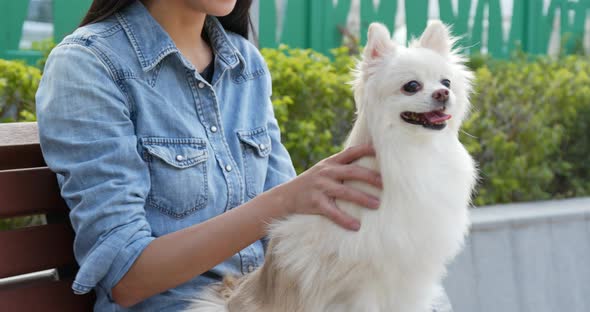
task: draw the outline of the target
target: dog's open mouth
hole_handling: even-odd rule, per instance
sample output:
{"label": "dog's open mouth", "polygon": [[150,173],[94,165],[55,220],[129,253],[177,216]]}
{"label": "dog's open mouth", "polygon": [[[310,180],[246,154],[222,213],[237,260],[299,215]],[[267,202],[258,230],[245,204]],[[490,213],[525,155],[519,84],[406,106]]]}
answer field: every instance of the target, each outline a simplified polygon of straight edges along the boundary
{"label": "dog's open mouth", "polygon": [[437,130],[442,130],[446,125],[446,120],[452,119],[452,116],[444,113],[444,107],[441,109],[428,112],[421,113],[413,112],[406,111],[401,113],[401,118],[406,122],[417,125],[421,125],[426,128]]}

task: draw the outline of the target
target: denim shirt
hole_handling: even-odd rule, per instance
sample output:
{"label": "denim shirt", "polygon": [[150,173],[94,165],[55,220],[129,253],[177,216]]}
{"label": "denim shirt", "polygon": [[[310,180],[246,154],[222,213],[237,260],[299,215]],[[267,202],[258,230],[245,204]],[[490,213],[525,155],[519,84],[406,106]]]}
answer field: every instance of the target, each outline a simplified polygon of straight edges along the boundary
{"label": "denim shirt", "polygon": [[269,71],[258,50],[243,37],[224,30],[216,18],[208,17],[204,25],[214,52],[214,74],[210,83],[183,57],[171,39],[140,2],[136,2],[104,21],[79,28],[56,47],[49,57],[36,98],[41,147],[47,164],[56,173],[63,197],[71,209],[70,217],[75,233],[74,252],[80,267],[72,287],[76,293],[86,293],[95,288],[97,296],[95,311],[180,311],[197,293],[199,288],[227,274],[241,275],[253,270],[263,262],[263,242],[258,241],[191,281],[152,297],[126,310],[113,302],[111,291],[150,242],[158,237],[210,219],[244,203],[259,194],[294,177],[295,173],[289,155],[280,141],[280,134],[270,101],[271,83]]}

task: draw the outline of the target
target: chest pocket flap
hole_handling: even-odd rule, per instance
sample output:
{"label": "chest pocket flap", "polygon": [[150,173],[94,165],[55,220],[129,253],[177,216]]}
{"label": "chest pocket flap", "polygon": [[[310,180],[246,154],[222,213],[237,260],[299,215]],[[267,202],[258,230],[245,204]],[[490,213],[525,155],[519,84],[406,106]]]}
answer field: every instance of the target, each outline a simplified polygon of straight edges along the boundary
{"label": "chest pocket flap", "polygon": [[[194,138],[186,139],[163,139],[166,141],[160,141],[155,138],[151,138],[147,139],[144,139],[143,146],[149,154],[158,158],[170,165],[180,169],[190,167],[205,161],[207,157],[206,143],[199,139]],[[183,142],[170,142],[170,140],[180,140]]]}
{"label": "chest pocket flap", "polygon": [[265,157],[269,155],[271,151],[271,141],[266,129],[265,127],[261,127],[250,130],[242,131],[237,132],[239,138],[241,142],[247,145],[252,148],[259,157]]}

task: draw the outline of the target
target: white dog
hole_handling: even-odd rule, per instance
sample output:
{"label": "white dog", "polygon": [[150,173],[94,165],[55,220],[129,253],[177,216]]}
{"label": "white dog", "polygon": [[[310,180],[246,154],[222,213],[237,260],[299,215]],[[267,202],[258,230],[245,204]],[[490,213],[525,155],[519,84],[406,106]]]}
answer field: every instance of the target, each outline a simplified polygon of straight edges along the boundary
{"label": "white dog", "polygon": [[433,22],[420,38],[408,48],[392,43],[387,27],[375,23],[370,26],[367,44],[353,83],[358,116],[348,141],[349,146],[372,142],[378,157],[361,159],[358,164],[380,171],[383,179],[383,191],[359,182],[345,182],[381,198],[381,207],[375,211],[362,208],[348,202],[337,202],[339,208],[358,218],[363,225],[359,232],[348,232],[326,218],[312,215],[296,215],[271,224],[270,241],[265,263],[260,269],[240,279],[213,286],[205,291],[188,311],[197,312],[428,312],[437,293],[446,265],[461,249],[468,226],[468,209],[476,175],[473,161],[458,139],[458,131],[469,107],[472,74],[462,64],[462,60],[452,48],[454,40],[441,22]]}

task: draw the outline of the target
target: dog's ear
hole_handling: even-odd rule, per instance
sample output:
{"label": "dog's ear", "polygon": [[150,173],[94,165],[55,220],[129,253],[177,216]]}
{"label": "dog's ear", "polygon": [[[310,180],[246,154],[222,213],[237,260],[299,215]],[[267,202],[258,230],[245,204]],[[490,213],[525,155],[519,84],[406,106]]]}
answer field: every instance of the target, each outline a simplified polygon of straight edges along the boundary
{"label": "dog's ear", "polygon": [[385,55],[390,53],[394,51],[395,46],[391,40],[391,36],[389,31],[386,26],[380,23],[371,23],[368,30],[368,35],[367,44],[364,51],[364,58],[367,60],[372,60],[377,59]]}
{"label": "dog's ear", "polygon": [[452,38],[448,27],[440,21],[433,21],[425,30],[421,37],[420,36],[419,44],[421,47],[430,49],[435,51],[444,56],[448,56],[451,52],[454,41]]}

